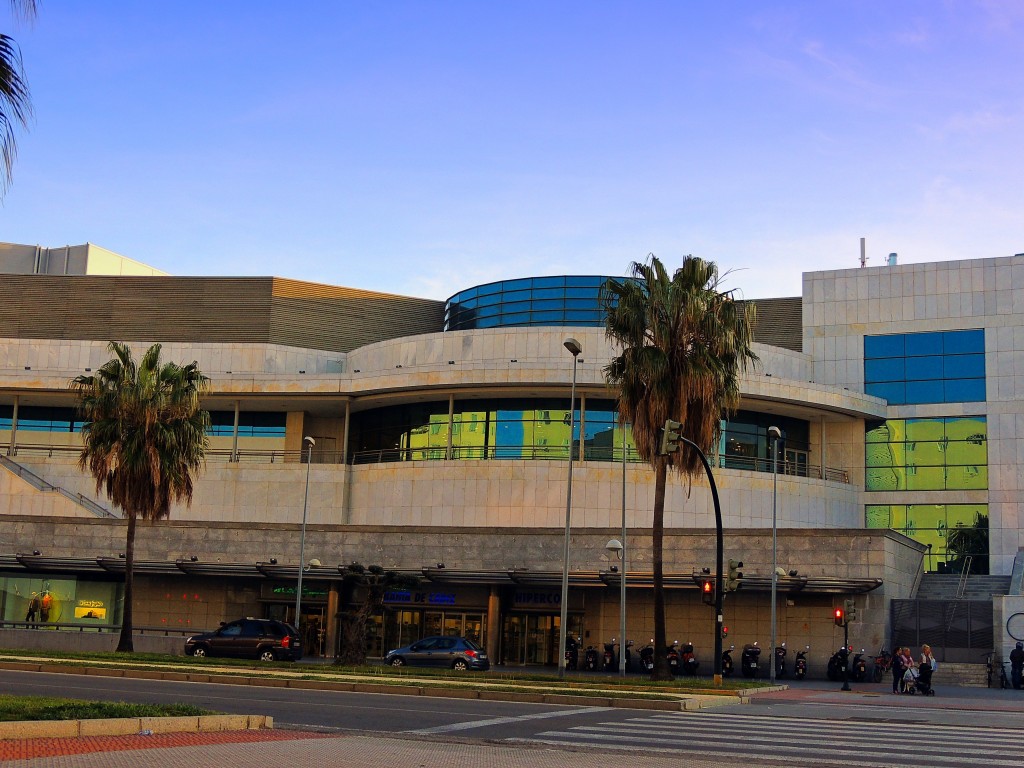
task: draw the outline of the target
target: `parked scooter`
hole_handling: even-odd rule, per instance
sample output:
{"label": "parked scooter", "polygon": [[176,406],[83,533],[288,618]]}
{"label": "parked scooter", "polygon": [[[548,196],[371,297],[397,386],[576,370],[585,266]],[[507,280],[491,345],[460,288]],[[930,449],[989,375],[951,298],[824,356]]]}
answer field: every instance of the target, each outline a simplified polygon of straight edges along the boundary
{"label": "parked scooter", "polygon": [[625,655],[625,670],[627,673],[631,671],[632,656],[631,649],[634,644],[632,640],[627,640],[624,651]]}
{"label": "parked scooter", "polygon": [[579,662],[579,642],[570,635],[567,634],[566,641],[566,650],[565,655],[566,663],[565,665],[567,670],[577,670]]}
{"label": "parked scooter", "polygon": [[604,644],[603,661],[603,668],[605,672],[611,672],[617,669],[615,649],[616,643],[615,638],[612,638],[611,642]]}
{"label": "parked scooter", "polygon": [[883,647],[878,655],[874,656],[873,682],[880,683],[888,674],[891,670],[893,661],[891,653]]}
{"label": "parked scooter", "polygon": [[780,645],[775,647],[774,651],[775,679],[785,677],[786,673],[786,658],[787,654],[786,643],[784,642]]}
{"label": "parked scooter", "polygon": [[680,659],[678,650],[679,642],[678,640],[674,640],[671,646],[666,647],[666,654],[669,670],[673,676],[678,676],[680,673]]}
{"label": "parked scooter", "polygon": [[842,681],[845,679],[847,665],[849,660],[849,649],[845,647],[840,647],[829,659],[826,670],[828,679],[835,682]]}
{"label": "parked scooter", "polygon": [[723,677],[731,677],[734,672],[734,663],[731,654],[735,647],[736,646],[730,646],[729,648],[724,650],[721,657],[722,665],[722,673]]}
{"label": "parked scooter", "polygon": [[867,678],[866,661],[864,657],[864,649],[862,648],[861,652],[855,654],[850,669],[850,679],[856,682],[864,682]]}
{"label": "parked scooter", "polygon": [[795,679],[800,680],[804,679],[806,677],[807,669],[807,662],[806,657],[809,650],[809,645],[807,645],[804,650],[798,651],[795,658],[794,673]]}
{"label": "parked scooter", "polygon": [[682,646],[681,663],[682,674],[689,676],[695,676],[700,663],[696,658],[693,644],[688,642]]}
{"label": "parked scooter", "polygon": [[761,650],[757,642],[743,646],[741,657],[741,668],[744,677],[755,678],[759,677],[759,658]]}
{"label": "parked scooter", "polygon": [[639,650],[640,672],[651,672],[654,668],[654,651],[653,640],[652,638],[648,645]]}
{"label": "parked scooter", "polygon": [[584,669],[588,671],[597,671],[599,667],[600,659],[598,651],[593,645],[589,645],[584,652]]}

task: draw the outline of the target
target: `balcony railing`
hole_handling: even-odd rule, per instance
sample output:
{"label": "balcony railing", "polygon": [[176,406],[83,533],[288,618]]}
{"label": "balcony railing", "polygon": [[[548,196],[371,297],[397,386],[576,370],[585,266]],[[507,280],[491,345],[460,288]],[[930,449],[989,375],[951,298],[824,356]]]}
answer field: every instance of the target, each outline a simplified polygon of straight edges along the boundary
{"label": "balcony railing", "polygon": [[[349,464],[358,465],[435,460],[474,461],[515,460],[568,460],[568,449],[564,446],[454,446],[449,450],[443,447],[438,448],[384,449],[351,451],[346,458],[341,451],[312,451],[312,464],[341,464],[345,458]],[[207,461],[213,463],[228,462],[252,464],[305,463],[308,457],[305,451],[231,449],[213,449],[206,452]],[[816,465],[800,461],[778,461],[778,474],[783,475],[816,479],[849,484],[849,475],[847,470]],[[742,470],[770,474],[773,470],[771,459],[726,455],[708,458],[716,468]],[[70,446],[20,445],[8,454],[13,458],[20,456],[66,456],[70,459],[76,458],[81,449]],[[622,448],[585,447],[582,458],[576,446],[573,460],[618,463],[622,461]],[[625,459],[630,463],[641,463],[639,455],[630,448]]]}

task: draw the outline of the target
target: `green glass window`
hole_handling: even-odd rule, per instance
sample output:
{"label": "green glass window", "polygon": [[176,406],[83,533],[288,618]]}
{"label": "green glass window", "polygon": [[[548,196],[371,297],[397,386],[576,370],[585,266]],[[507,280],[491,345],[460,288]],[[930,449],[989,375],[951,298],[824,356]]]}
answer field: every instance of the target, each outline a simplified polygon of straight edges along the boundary
{"label": "green glass window", "polygon": [[988,573],[988,510],[985,504],[972,504],[920,505],[868,505],[865,509],[865,525],[871,529],[893,529],[931,548],[925,557],[926,571],[960,573],[968,566],[970,573]]}
{"label": "green glass window", "polygon": [[987,448],[987,421],[985,416],[968,417],[945,417],[914,419],[892,419],[881,422],[867,422],[865,436],[865,465],[866,491],[938,490],[971,490],[988,488]]}

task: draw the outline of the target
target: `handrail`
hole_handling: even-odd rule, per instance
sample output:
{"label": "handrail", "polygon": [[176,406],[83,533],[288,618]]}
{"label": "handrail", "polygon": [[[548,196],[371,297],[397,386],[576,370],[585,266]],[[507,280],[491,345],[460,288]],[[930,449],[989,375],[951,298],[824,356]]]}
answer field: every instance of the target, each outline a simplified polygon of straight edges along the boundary
{"label": "handrail", "polygon": [[971,565],[973,560],[973,555],[968,555],[965,557],[955,597],[958,600],[963,598],[965,592]]}
{"label": "handrail", "polygon": [[98,516],[115,518],[118,516],[80,493],[75,493],[63,488],[49,483],[23,466],[5,456],[0,455],[0,465],[12,472],[42,492],[56,492],[60,494]]}

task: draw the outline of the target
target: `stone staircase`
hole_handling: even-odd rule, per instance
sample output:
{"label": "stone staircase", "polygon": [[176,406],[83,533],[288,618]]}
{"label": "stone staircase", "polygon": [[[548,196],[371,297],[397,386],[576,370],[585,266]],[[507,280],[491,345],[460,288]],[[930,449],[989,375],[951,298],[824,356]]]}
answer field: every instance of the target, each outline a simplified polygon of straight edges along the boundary
{"label": "stone staircase", "polygon": [[[954,600],[958,598],[957,593],[961,580],[960,574],[947,574],[925,573],[922,578],[915,598],[923,600]],[[995,595],[1008,595],[1011,580],[1011,576],[969,575],[961,599],[970,600],[989,600]]]}

